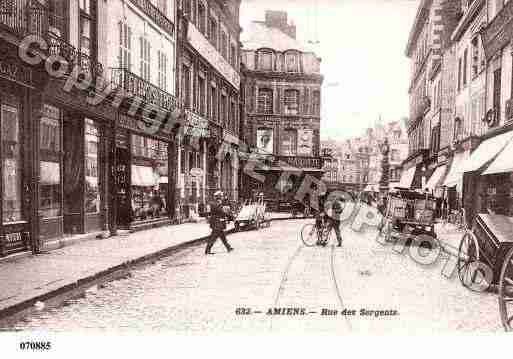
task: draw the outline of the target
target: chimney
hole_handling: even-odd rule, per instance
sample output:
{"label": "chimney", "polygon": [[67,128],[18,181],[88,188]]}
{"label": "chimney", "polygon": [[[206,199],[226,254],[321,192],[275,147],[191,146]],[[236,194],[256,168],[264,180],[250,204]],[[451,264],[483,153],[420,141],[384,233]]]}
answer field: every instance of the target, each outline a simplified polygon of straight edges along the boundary
{"label": "chimney", "polygon": [[283,11],[275,11],[267,10],[265,14],[265,22],[268,27],[278,28],[284,33],[293,38],[296,39],[296,27],[294,24],[288,25],[288,17],[287,12]]}

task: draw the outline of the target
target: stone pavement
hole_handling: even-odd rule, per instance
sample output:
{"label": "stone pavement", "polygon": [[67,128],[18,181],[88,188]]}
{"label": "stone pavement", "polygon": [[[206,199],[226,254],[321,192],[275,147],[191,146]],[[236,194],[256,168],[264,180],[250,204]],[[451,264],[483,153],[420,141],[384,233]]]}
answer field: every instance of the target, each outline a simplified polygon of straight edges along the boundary
{"label": "stone pavement", "polygon": [[[32,305],[43,296],[66,287],[71,287],[81,280],[88,278],[93,278],[116,268],[121,268],[166,252],[176,247],[191,244],[197,240],[205,239],[210,233],[209,225],[204,222],[200,222],[157,228],[125,235],[120,235],[104,239],[98,239],[86,241],[35,256],[30,256],[7,262],[0,263],[0,318],[18,306],[25,308]],[[227,231],[234,227],[230,224]]]}

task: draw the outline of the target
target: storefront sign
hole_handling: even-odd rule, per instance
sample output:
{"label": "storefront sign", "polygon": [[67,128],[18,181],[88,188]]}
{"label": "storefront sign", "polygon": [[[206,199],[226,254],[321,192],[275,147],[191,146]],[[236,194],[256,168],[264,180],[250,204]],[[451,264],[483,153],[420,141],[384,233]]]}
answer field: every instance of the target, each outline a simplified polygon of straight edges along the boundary
{"label": "storefront sign", "polygon": [[510,42],[513,37],[513,2],[508,1],[490,24],[482,33],[482,40],[485,51],[486,59],[488,60],[496,53]]}
{"label": "storefront sign", "polygon": [[0,76],[7,79],[21,84],[27,86],[32,87],[32,73],[30,69],[19,64],[17,64],[7,59],[0,59]]}
{"label": "storefront sign", "polygon": [[186,120],[184,128],[184,135],[194,137],[201,137],[206,138],[210,137],[209,126],[209,122],[202,117],[186,109]]}
{"label": "storefront sign", "polygon": [[298,155],[312,155],[313,151],[313,131],[309,129],[298,130],[298,136],[297,151]]}
{"label": "storefront sign", "polygon": [[189,21],[188,28],[187,39],[191,46],[198,51],[200,55],[206,59],[218,72],[222,74],[225,79],[229,81],[236,90],[239,90],[240,84],[240,76],[236,71],[221,55],[209,42],[193,24]]}

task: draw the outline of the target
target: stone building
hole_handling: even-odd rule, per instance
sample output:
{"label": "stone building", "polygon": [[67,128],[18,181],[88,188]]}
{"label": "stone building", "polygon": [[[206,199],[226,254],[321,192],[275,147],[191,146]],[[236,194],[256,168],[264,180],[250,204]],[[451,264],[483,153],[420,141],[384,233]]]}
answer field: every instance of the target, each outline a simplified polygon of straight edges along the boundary
{"label": "stone building", "polygon": [[177,203],[182,219],[202,211],[205,203],[209,201],[216,190],[221,189],[232,200],[238,200],[239,184],[239,160],[237,152],[240,123],[241,91],[240,60],[240,37],[241,29],[239,23],[240,0],[179,0],[178,17],[178,50],[177,71],[180,104],[185,108],[185,119],[186,129],[183,136],[178,137],[178,161]]}
{"label": "stone building", "polygon": [[[324,77],[320,74],[320,57],[296,40],[296,27],[288,23],[287,13],[279,11],[266,11],[265,21],[254,21],[244,31],[242,58],[245,87],[245,106],[246,118],[244,124],[243,138],[255,155],[265,162],[267,166],[257,169],[266,179],[262,181],[250,176],[244,176],[244,185],[248,195],[254,190],[264,191],[268,197],[277,198],[294,192],[300,185],[307,174],[319,179],[322,175],[322,163],[320,155],[320,142],[319,133],[320,127],[321,85]],[[285,169],[293,171],[291,175],[281,176]]]}

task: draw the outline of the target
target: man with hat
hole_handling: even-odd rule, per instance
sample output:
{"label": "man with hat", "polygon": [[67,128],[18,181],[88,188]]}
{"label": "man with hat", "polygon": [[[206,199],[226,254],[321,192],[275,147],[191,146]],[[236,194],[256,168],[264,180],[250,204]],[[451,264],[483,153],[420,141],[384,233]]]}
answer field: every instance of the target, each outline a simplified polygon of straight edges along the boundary
{"label": "man with hat", "polygon": [[224,231],[226,228],[226,222],[233,220],[233,216],[227,211],[223,210],[223,191],[218,191],[214,193],[214,202],[211,204],[209,217],[209,221],[212,231],[205,250],[205,255],[213,254],[211,251],[212,247],[219,237],[226,248],[228,252],[231,252],[233,249],[227,241]]}

